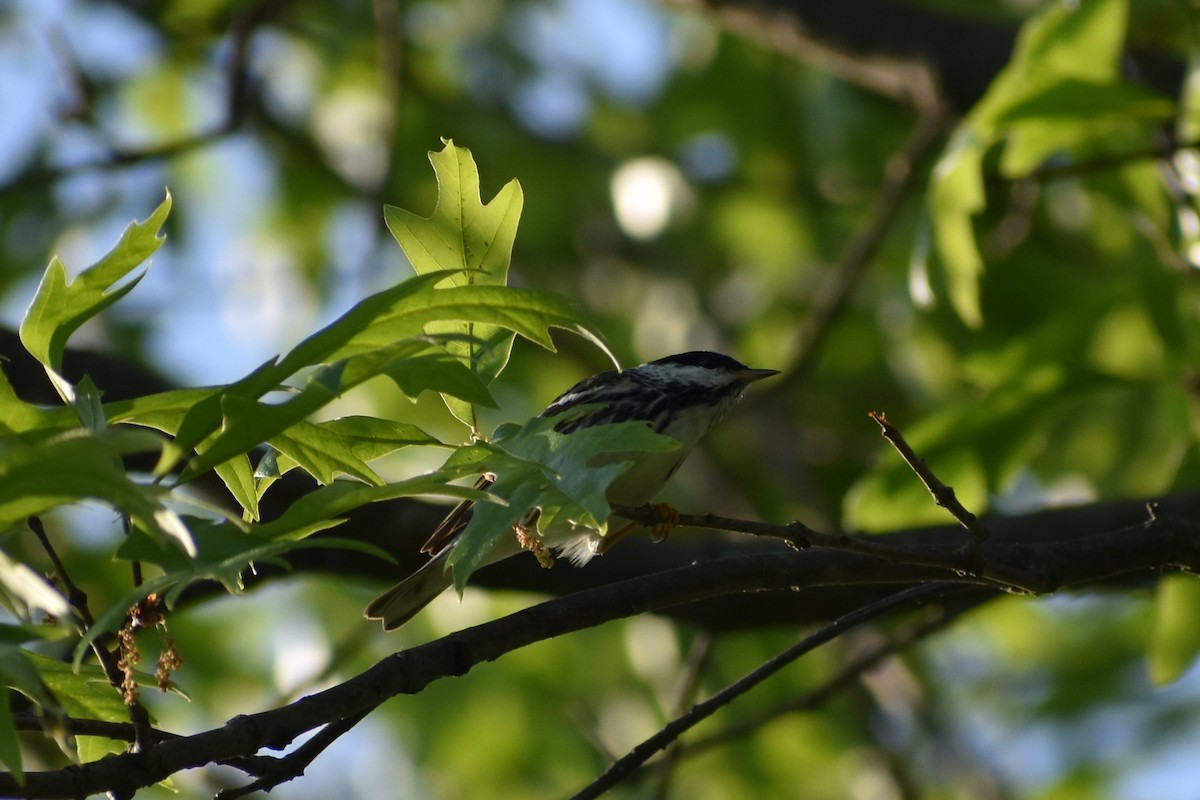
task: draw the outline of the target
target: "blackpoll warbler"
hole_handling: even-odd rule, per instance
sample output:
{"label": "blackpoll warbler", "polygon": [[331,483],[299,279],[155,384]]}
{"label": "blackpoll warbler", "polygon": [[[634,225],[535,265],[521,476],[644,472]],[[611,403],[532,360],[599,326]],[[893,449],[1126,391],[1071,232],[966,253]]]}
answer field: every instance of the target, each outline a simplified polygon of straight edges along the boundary
{"label": "blackpoll warbler", "polygon": [[[611,484],[605,496],[611,504],[630,506],[644,505],[658,494],[702,436],[737,403],[750,383],[777,374],[776,370],[752,369],[725,355],[698,351],[673,355],[623,371],[606,371],[581,381],[552,402],[540,416],[549,419],[581,406],[596,406],[582,415],[568,416],[554,429],[565,434],[584,428],[618,422],[646,420],[655,431],[677,440],[681,447],[666,451],[632,453],[614,460],[631,460],[629,468]],[[387,631],[404,624],[454,582],[445,562],[469,517],[472,502],[465,502],[454,508],[421,549],[434,557],[419,570],[372,601],[364,612],[368,619],[381,619]],[[577,565],[584,564],[595,554],[604,552],[629,527],[628,520],[614,516],[608,522],[614,532],[602,537],[598,531],[583,526],[555,525],[542,533],[542,546],[559,551]],[[486,560],[489,564],[518,553],[522,547],[515,535],[496,545]],[[485,476],[478,485],[484,489],[492,480]],[[536,520],[536,511],[530,511],[529,520]]]}

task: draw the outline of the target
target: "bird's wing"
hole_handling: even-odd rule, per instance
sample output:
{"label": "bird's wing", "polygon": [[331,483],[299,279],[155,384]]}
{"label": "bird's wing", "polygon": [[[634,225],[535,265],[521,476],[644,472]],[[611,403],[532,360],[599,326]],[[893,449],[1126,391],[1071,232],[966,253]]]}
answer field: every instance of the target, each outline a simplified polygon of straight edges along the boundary
{"label": "bird's wing", "polygon": [[[463,500],[451,510],[449,514],[444,518],[422,547],[421,552],[435,555],[454,542],[469,521],[475,501],[469,500]],[[495,481],[495,476],[490,473],[486,473],[478,480],[474,488],[481,491],[486,491]]]}

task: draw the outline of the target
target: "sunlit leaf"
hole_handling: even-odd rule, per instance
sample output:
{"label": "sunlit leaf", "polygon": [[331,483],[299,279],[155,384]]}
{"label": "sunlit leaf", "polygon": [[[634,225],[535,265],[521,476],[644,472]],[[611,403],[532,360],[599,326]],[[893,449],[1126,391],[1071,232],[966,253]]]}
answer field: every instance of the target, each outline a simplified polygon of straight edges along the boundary
{"label": "sunlit leaf", "polygon": [[[432,216],[422,217],[395,206],[385,206],[385,222],[418,274],[447,270],[460,270],[446,280],[449,285],[506,285],[509,263],[523,204],[523,194],[519,183],[512,179],[488,204],[481,201],[478,170],[469,150],[457,147],[448,139],[443,150],[428,153],[438,181],[438,199]],[[447,344],[447,350],[459,358],[486,387],[502,370],[507,362],[514,339],[511,329],[468,320],[430,322],[425,329],[431,333],[462,333],[468,340]],[[446,404],[454,415],[474,430],[477,424],[472,402],[457,395],[443,394]]]}
{"label": "sunlit leaf", "polygon": [[[187,411],[174,440],[166,446],[156,471],[162,473],[219,428],[221,433],[185,469],[179,480],[186,480],[287,430],[347,390],[378,374],[402,374],[409,391],[420,386],[422,380],[444,392],[459,390],[481,400],[485,391],[477,382],[457,380],[452,370],[424,370],[415,366],[423,358],[444,366],[444,355],[422,330],[429,321],[474,320],[506,328],[550,350],[554,347],[550,333],[553,327],[573,331],[603,348],[599,336],[581,322],[575,310],[568,302],[547,293],[503,287],[470,286],[433,288],[445,274],[433,273],[417,277],[362,302],[339,320],[305,340],[281,360],[268,362],[246,377],[202,399]],[[303,387],[282,404],[266,405],[257,400],[301,368],[316,366]]]}
{"label": "sunlit leaf", "polygon": [[1093,124],[1105,117],[1164,119],[1172,117],[1175,111],[1173,103],[1160,95],[1136,85],[1116,82],[1098,82],[1067,77],[1052,83],[1038,87],[1023,99],[1015,100],[997,113],[994,123],[998,125],[1012,124],[1031,119],[1054,121],[1079,121]]}
{"label": "sunlit leaf", "polygon": [[130,223],[117,245],[99,261],[79,274],[73,281],[68,282],[65,267],[57,257],[51,260],[35,296],[20,326],[20,337],[26,348],[46,367],[56,373],[61,373],[62,357],[68,339],[78,327],[127,294],[145,276],[145,271],[126,283],[117,285],[155,252],[165,239],[159,232],[171,208],[172,199],[169,191],[162,203],[145,221]]}
{"label": "sunlit leaf", "polygon": [[1155,685],[1162,686],[1175,682],[1194,664],[1200,652],[1200,580],[1189,574],[1164,575],[1158,582],[1155,600],[1155,624],[1148,654],[1150,676]]}
{"label": "sunlit leaf", "polygon": [[0,365],[0,432],[21,433],[44,427],[47,423],[50,413],[41,409],[18,398],[4,372],[2,363]]}
{"label": "sunlit leaf", "polygon": [[[38,654],[28,653],[29,657],[45,684],[61,704],[63,711],[73,718],[98,720],[117,723],[129,722],[129,710],[123,701],[120,690],[112,686],[101,667],[91,665],[75,665]],[[79,736],[78,749],[81,760],[95,759],[107,754],[122,752],[128,748],[128,742],[93,736]],[[136,669],[131,675],[139,687],[157,689],[158,683],[154,675]],[[173,694],[186,699],[187,694],[172,684],[169,691]]]}
{"label": "sunlit leaf", "polygon": [[65,598],[42,577],[24,564],[14,561],[4,552],[0,551],[0,582],[9,593],[30,609],[35,608],[57,617],[63,617],[69,614],[70,608]]}
{"label": "sunlit leaf", "polygon": [[[44,667],[50,659],[25,650],[9,646],[0,646],[0,679],[4,686],[14,689],[27,697],[37,707],[44,731],[58,743],[65,753],[74,756],[75,744],[65,727],[64,718],[70,711],[57,695]],[[14,763],[8,754],[2,756],[9,767],[19,772],[21,766],[19,753]],[[5,710],[10,725],[12,716]]]}
{"label": "sunlit leaf", "polygon": [[411,424],[355,415],[319,423],[301,422],[289,428],[287,432],[271,439],[269,443],[278,451],[273,460],[273,476],[279,476],[297,464],[323,484],[328,484],[339,474],[355,477],[368,483],[381,484],[382,480],[367,466],[367,462],[412,445],[443,446],[440,441]]}
{"label": "sunlit leaf", "polygon": [[[978,285],[983,272],[983,260],[974,237],[973,218],[986,207],[982,173],[985,156],[991,148],[1015,132],[1018,149],[1005,162],[1010,175],[1026,170],[1065,143],[1081,142],[1080,132],[1090,140],[1103,139],[1112,127],[1128,125],[1128,115],[1118,109],[1136,109],[1149,124],[1167,108],[1162,100],[1120,81],[1120,69],[1128,10],[1126,0],[1098,0],[1079,4],[1048,4],[1023,26],[1009,64],[996,77],[985,94],[960,125],[935,170],[930,186],[929,205],[937,251],[946,271],[946,282],[952,305],[964,323],[976,329],[983,324]],[[1060,125],[1047,129],[1043,120],[1082,119],[1074,131]],[[1081,118],[1102,108],[1108,119]],[[1030,126],[1023,143],[1019,135],[1021,125]]]}

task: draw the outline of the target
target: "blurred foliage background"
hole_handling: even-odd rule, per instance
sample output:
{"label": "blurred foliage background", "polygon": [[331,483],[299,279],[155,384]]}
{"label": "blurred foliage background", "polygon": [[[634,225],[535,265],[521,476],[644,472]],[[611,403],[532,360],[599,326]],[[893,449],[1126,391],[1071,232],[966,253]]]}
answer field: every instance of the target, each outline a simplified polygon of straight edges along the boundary
{"label": "blurred foliage background", "polygon": [[[578,299],[627,365],[690,349],[714,349],[786,374],[749,400],[691,459],[666,496],[682,509],[877,533],[948,520],[883,443],[866,412],[883,409],[971,510],[1016,513],[1057,505],[1194,490],[1197,474],[1197,189],[1196,10],[1184,0],[1024,0],[744,4],[478,0],[67,2],[0,4],[0,322],[15,326],[51,253],[81,270],[172,190],[169,238],[139,289],[83,332],[87,343],[191,386],[232,380],[410,271],[381,221],[384,202],[430,214],[438,191],[425,155],[446,137],[474,151],[486,199],[515,176],[526,196],[511,280]],[[688,754],[616,796],[872,798],[909,797],[1194,797],[1200,680],[1179,640],[1200,619],[1190,578],[1118,593],[990,602],[810,711],[786,714],[722,745]],[[547,642],[385,706],[277,796],[563,797],[687,705],[782,649],[797,632],[774,629],[716,636],[652,617]],[[396,648],[524,606],[531,598],[469,590],[462,603],[444,597],[408,629],[387,637],[357,618],[375,587],[299,575],[176,614],[171,629],[186,662],[177,678],[194,700],[153,699],[161,725],[183,733],[350,676]],[[598,350],[564,336],[557,356],[518,344],[490,423],[528,418],[570,383],[605,366]],[[703,736],[793,701],[831,676],[878,632],[843,637],[705,725]],[[434,397],[412,405],[380,383],[341,400],[336,410],[403,417],[451,437],[460,430]],[[112,515],[84,510],[60,520],[81,571],[119,535]],[[223,781],[220,771],[177,778],[185,796],[203,796]],[[88,592],[120,596],[116,577],[92,567]],[[1174,657],[1171,685],[1156,688],[1149,665]]]}

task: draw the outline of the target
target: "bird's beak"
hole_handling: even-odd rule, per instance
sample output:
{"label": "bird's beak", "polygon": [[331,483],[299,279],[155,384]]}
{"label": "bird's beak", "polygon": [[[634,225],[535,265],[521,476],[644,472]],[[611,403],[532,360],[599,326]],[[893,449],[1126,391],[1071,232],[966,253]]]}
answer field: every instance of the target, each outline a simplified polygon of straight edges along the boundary
{"label": "bird's beak", "polygon": [[779,374],[781,371],[768,369],[746,369],[736,373],[735,377],[740,382],[745,385]]}

